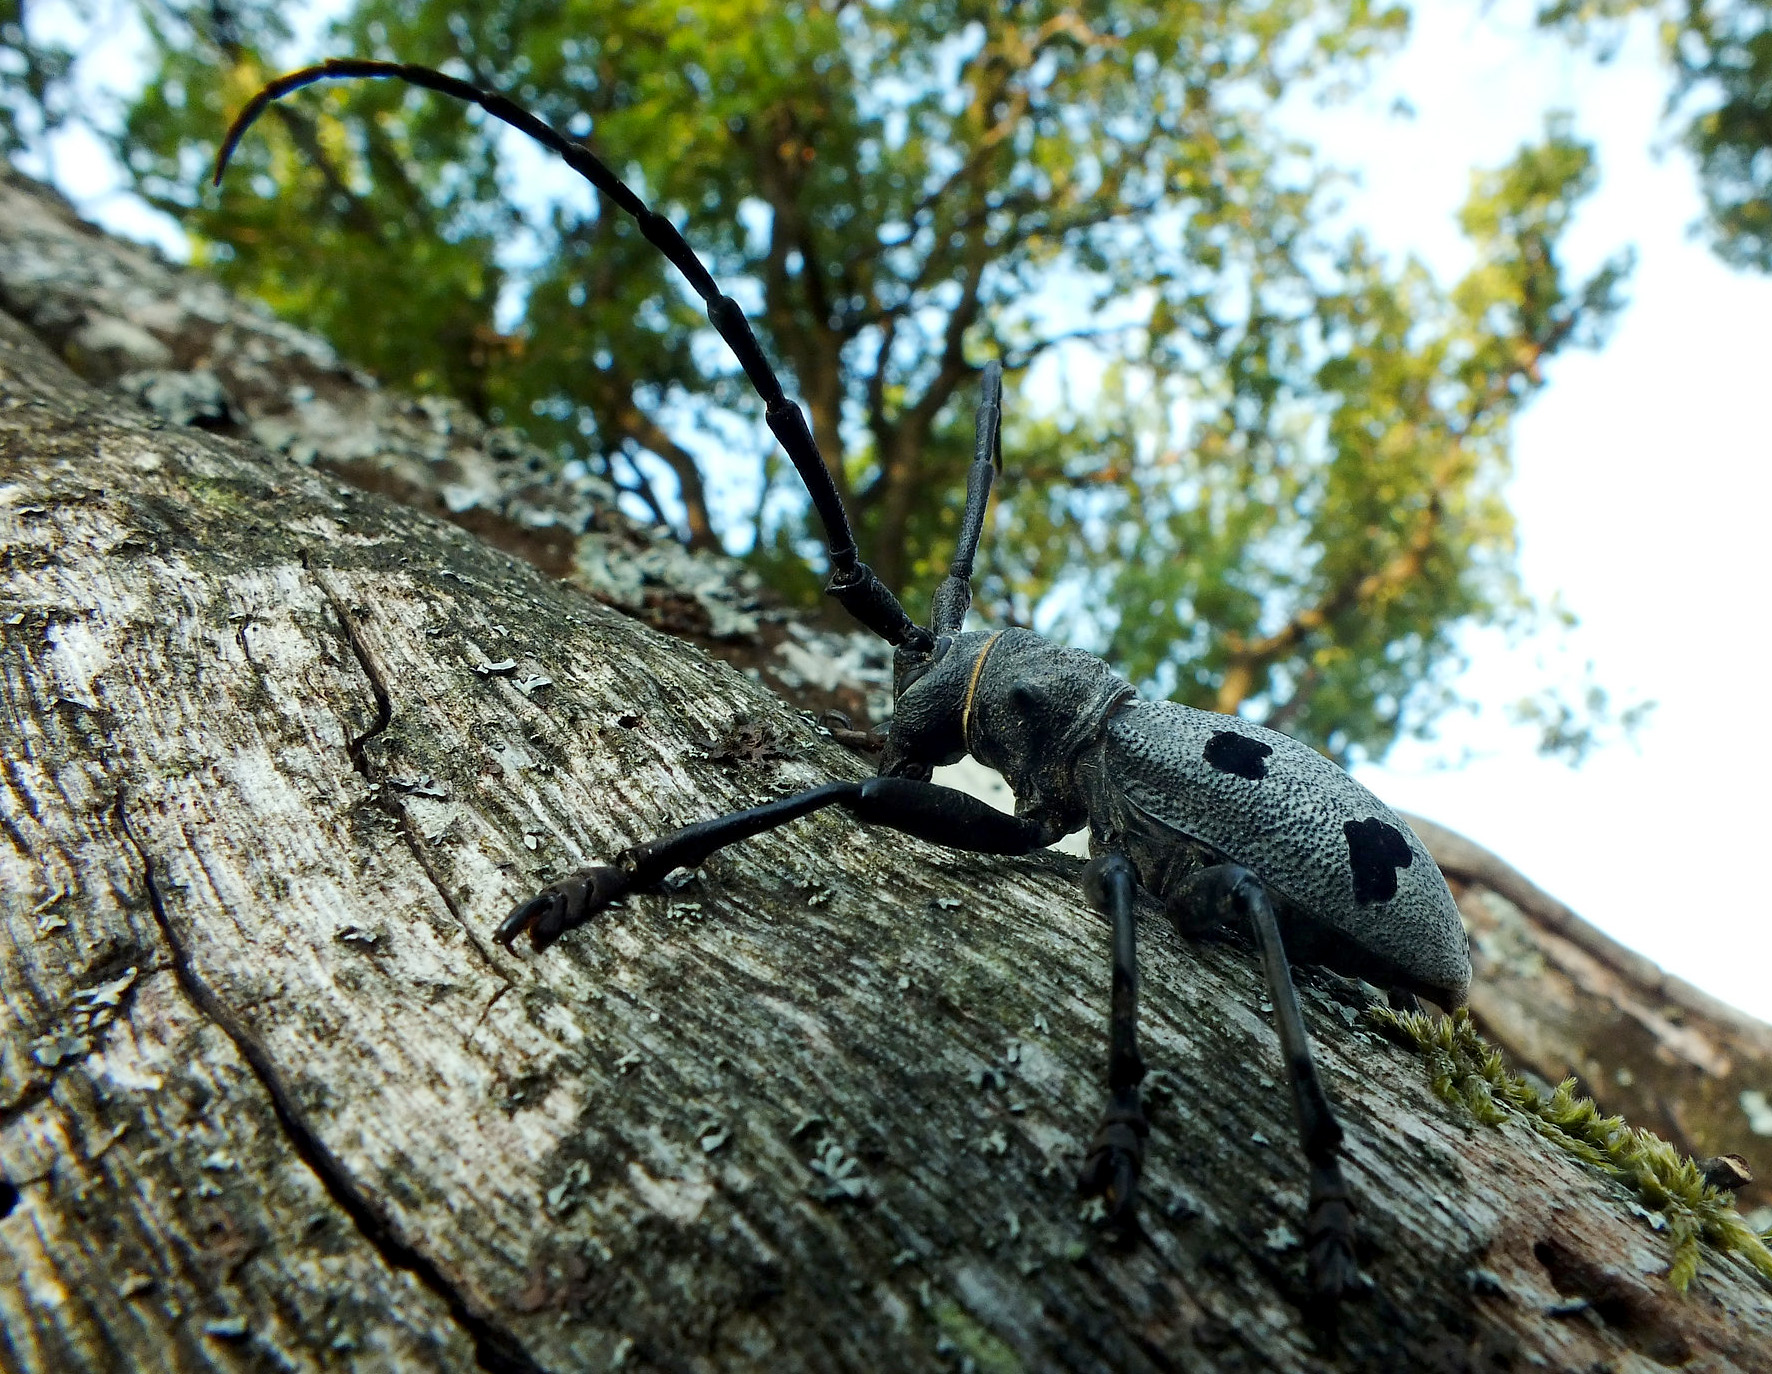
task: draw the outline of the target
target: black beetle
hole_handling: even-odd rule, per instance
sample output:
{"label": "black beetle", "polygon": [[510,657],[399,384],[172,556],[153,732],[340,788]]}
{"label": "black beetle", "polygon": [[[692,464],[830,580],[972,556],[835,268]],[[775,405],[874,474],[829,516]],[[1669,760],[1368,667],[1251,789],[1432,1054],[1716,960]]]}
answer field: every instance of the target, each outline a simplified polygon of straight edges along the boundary
{"label": "black beetle", "polygon": [[[472,103],[550,148],[630,216],[706,302],[709,317],[765,403],[768,423],[804,480],[826,533],[833,594],[860,623],[895,646],[895,710],[877,778],[828,784],[749,810],[707,820],[621,852],[610,866],[584,869],[516,906],[496,932],[506,946],[525,933],[538,951],[627,893],[649,887],[726,845],[828,806],[950,847],[995,854],[1027,854],[1087,823],[1093,857],[1082,873],[1086,892],[1113,923],[1109,1104],[1084,1164],[1079,1188],[1104,1200],[1110,1220],[1130,1235],[1147,1126],[1138,1091],[1145,1069],[1136,1044],[1135,890],[1157,896],[1183,935],[1237,920],[1250,924],[1265,968],[1311,1176],[1306,1248],[1311,1293],[1332,1304],[1357,1278],[1352,1210],[1338,1162],[1341,1132],[1315,1071],[1286,955],[1449,1006],[1463,1002],[1471,978],[1466,935],[1444,878],[1409,826],[1339,768],[1297,741],[1239,719],[1167,702],[1143,701],[1099,659],[1022,630],[963,633],[972,570],[994,474],[1000,469],[1001,367],[987,363],[957,553],[933,601],[930,627],[915,626],[893,593],[860,561],[845,510],[799,407],[787,398],[738,305],[724,294],[672,224],[649,208],[592,153],[505,98],[423,66],[339,58],[277,78],[257,94],[230,127],[217,157],[216,182],[243,133],[272,100],[321,79],[391,77]],[[933,769],[969,754],[1004,774],[1017,799],[1013,817],[929,780]]]}

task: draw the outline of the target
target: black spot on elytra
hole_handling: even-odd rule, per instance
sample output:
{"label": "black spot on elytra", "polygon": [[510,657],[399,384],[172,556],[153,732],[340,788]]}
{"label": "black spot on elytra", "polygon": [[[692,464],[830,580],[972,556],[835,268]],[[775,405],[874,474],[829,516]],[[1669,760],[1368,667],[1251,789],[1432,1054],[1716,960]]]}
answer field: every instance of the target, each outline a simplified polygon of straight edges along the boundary
{"label": "black spot on elytra", "polygon": [[1270,746],[1256,739],[1232,731],[1219,731],[1206,744],[1203,754],[1204,761],[1219,771],[1254,781],[1266,776],[1266,759],[1274,752]]}
{"label": "black spot on elytra", "polygon": [[0,1218],[9,1215],[17,1204],[20,1198],[19,1190],[10,1180],[0,1177]]}
{"label": "black spot on elytra", "polygon": [[1375,817],[1361,821],[1348,821],[1343,828],[1348,843],[1355,901],[1360,904],[1383,902],[1394,897],[1398,889],[1396,870],[1409,867],[1412,862],[1412,852],[1406,838],[1393,826]]}

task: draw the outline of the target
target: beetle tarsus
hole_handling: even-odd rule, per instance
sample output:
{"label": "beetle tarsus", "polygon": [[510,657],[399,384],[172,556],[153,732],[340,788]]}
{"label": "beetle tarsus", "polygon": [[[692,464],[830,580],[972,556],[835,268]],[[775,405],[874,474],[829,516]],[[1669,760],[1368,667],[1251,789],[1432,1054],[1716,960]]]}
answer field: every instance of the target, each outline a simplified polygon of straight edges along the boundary
{"label": "beetle tarsus", "polygon": [[583,869],[545,888],[513,909],[496,931],[496,940],[509,949],[519,935],[527,933],[533,949],[538,952],[545,950],[565,932],[586,922],[631,889],[634,876],[620,868],[596,867]]}
{"label": "beetle tarsus", "polygon": [[1355,1231],[1352,1207],[1338,1169],[1332,1165],[1329,1170],[1314,1167],[1312,1192],[1306,1227],[1307,1281],[1313,1298],[1319,1302],[1333,1304],[1360,1286],[1361,1275],[1354,1252]]}
{"label": "beetle tarsus", "polygon": [[1141,1173],[1149,1127],[1135,1087],[1115,1095],[1095,1135],[1078,1180],[1078,1191],[1084,1197],[1100,1197],[1107,1210],[1106,1225],[1123,1233],[1130,1233],[1136,1225],[1137,1184]]}

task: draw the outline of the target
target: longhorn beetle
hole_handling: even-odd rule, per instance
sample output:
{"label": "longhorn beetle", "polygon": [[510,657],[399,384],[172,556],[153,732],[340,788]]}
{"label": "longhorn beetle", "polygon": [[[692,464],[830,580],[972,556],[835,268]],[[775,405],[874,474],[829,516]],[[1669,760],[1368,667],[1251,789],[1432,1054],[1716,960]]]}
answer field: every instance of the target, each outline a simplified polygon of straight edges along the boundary
{"label": "longhorn beetle", "polygon": [[[846,513],[799,405],[788,399],[743,314],[668,220],[648,208],[594,153],[503,97],[426,67],[370,60],[336,59],[278,77],[251,99],[224,136],[214,176],[218,185],[239,139],[273,100],[322,79],[393,78],[474,104],[550,149],[636,222],[706,303],[708,316],[766,405],[766,421],[804,481],[825,534],[833,574],[826,589],[865,627],[894,646],[894,713],[876,778],[827,784],[748,810],[708,819],[622,851],[609,866],[583,869],[517,905],[496,931],[505,947],[525,933],[538,952],[628,893],[648,888],[727,845],[833,805],[862,820],[970,852],[1024,855],[1088,823],[1092,858],[1081,874],[1086,894],[1113,926],[1108,1105],[1081,1170],[1080,1191],[1103,1199],[1111,1223],[1131,1234],[1147,1127],[1138,1089],[1145,1072],[1136,1037],[1135,892],[1141,887],[1161,901],[1183,936],[1246,921],[1262,956],[1310,1176],[1306,1245],[1312,1297],[1330,1305],[1357,1279],[1352,1208],[1338,1162],[1341,1131],[1316,1073],[1286,955],[1450,1006],[1463,1002],[1471,976],[1465,933],[1442,874],[1408,825],[1340,769],[1298,741],[1240,719],[1168,702],[1143,701],[1099,659],[1020,629],[965,633],[972,572],[994,474],[1000,470],[1001,365],[986,363],[957,552],[933,599],[929,627],[914,624],[896,597],[860,559]],[[930,780],[932,769],[968,754],[1003,773],[1017,798],[1014,816]]]}

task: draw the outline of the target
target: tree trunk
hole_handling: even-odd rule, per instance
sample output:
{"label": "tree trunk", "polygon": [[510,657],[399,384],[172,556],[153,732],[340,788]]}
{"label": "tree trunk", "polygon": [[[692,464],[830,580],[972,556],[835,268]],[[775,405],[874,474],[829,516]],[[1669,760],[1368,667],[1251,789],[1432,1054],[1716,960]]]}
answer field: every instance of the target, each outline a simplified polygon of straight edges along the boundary
{"label": "tree trunk", "polygon": [[1688,1295],[1667,1289],[1668,1243],[1620,1187],[1517,1122],[1492,1130],[1434,1094],[1418,1056],[1370,1033],[1345,985],[1304,974],[1306,1016],[1343,1123],[1371,1293],[1347,1304],[1332,1336],[1301,1316],[1304,1175],[1256,960],[1236,943],[1182,945],[1152,908],[1142,921],[1143,1038],[1154,1104],[1142,1241],[1116,1250],[1081,1216],[1072,1182],[1105,1100],[1108,930],[1079,897],[1075,860],[971,858],[823,813],[716,856],[684,887],[634,898],[542,956],[504,953],[487,936],[512,903],[554,876],[668,827],[864,768],[748,677],[453,527],[246,442],[175,425],[72,374],[32,329],[0,315],[0,607],[6,718],[0,893],[7,1019],[0,1042],[0,1330],[7,1369],[395,1368],[766,1370],[1231,1370],[1765,1367],[1772,1359],[1768,1289],[1737,1260],[1709,1250]]}
{"label": "tree trunk", "polygon": [[1470,1007],[1487,1035],[1505,1047],[1513,1061],[1552,1083],[1571,1076],[1606,1109],[1655,1131],[1692,1156],[1740,1155],[1755,1177],[1736,1196],[1759,1229],[1772,1229],[1772,1028],[1671,975],[1601,932],[1492,853],[1431,821],[1408,817],[1450,881],[1472,937],[1474,977]]}

